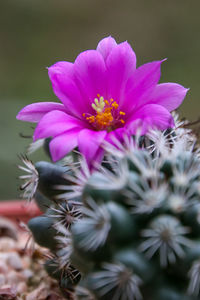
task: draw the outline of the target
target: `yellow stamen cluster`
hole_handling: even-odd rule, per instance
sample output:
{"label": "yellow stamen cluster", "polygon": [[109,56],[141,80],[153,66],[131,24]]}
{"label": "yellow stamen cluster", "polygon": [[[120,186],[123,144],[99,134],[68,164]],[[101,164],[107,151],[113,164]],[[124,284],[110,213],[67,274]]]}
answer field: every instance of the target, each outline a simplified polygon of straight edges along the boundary
{"label": "yellow stamen cluster", "polygon": [[[96,115],[91,115],[86,117],[86,113],[83,113],[83,116],[87,118],[85,119],[90,123],[94,124],[99,130],[106,129],[110,129],[108,128],[112,127],[113,123],[119,121],[122,125],[126,122],[122,119],[114,118],[113,114],[115,109],[116,110],[117,110],[119,106],[116,101],[114,101],[111,97],[110,101],[107,100],[103,97],[98,94],[97,95],[99,97],[94,99],[94,103],[91,104],[92,108],[96,111]],[[124,116],[126,114],[122,111],[117,112],[120,116]]]}

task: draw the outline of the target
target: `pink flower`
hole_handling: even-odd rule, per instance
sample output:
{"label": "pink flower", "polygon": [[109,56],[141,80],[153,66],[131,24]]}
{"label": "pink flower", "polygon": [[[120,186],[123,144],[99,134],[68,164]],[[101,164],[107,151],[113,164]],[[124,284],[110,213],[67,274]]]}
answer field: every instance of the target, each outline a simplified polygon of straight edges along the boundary
{"label": "pink flower", "polygon": [[90,163],[95,160],[101,159],[103,151],[100,146],[104,140],[108,141],[112,141],[112,137],[121,139],[125,133],[129,135],[135,134],[139,125],[143,134],[150,128],[154,127],[163,130],[174,126],[174,122],[170,112],[178,107],[182,102],[188,90],[176,83],[166,83],[158,84],[161,74],[161,65],[163,61],[156,61],[148,63],[136,68],[136,56],[130,45],[126,42],[118,44],[112,37],[107,37],[100,41],[96,50],[88,50],[79,54],[74,63],[64,61],[58,62],[48,69],[49,77],[52,83],[53,91],[62,103],[48,102],[44,102],[34,103],[23,108],[17,115],[17,119],[32,122],[38,122],[37,126],[34,133],[34,140],[51,137],[50,148],[53,161],[59,160],[76,147],[78,146],[80,152],[85,156],[86,160]]}

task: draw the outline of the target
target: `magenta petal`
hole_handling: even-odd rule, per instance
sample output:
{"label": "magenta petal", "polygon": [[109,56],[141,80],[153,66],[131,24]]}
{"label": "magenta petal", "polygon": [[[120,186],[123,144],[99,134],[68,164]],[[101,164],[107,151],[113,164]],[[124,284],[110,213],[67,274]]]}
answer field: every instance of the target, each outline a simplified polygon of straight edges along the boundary
{"label": "magenta petal", "polygon": [[113,48],[108,57],[106,62],[108,77],[108,97],[113,99],[119,103],[122,101],[122,96],[124,93],[124,88],[126,84],[128,79],[134,72],[136,68],[136,56],[130,45],[126,42],[120,44]]}
{"label": "magenta petal", "polygon": [[85,127],[85,124],[79,120],[63,112],[59,111],[54,111],[47,113],[40,121],[37,126],[34,133],[34,140],[50,137],[53,137],[66,131],[74,128],[78,128]]}
{"label": "magenta petal", "polygon": [[150,94],[157,84],[160,79],[161,73],[161,63],[164,61],[156,61],[154,62],[148,63],[141,66],[134,72],[133,76],[131,76],[127,83],[125,91],[125,100],[121,108],[122,110],[126,110],[129,114],[130,113],[146,103]]}
{"label": "magenta petal", "polygon": [[31,122],[37,122],[47,113],[53,110],[66,111],[65,107],[62,104],[53,102],[37,102],[39,103],[34,103],[26,106],[17,114],[16,118],[19,120]]}
{"label": "magenta petal", "polygon": [[[106,89],[106,70],[104,60],[102,56],[98,51],[94,50],[89,50],[80,54],[77,58],[74,64],[75,71],[76,75],[76,81],[83,96],[85,103],[87,103],[89,111],[91,109],[91,104],[97,96],[96,94],[105,95]],[[84,112],[86,111],[81,111]]]}
{"label": "magenta petal", "polygon": [[164,106],[168,111],[172,111],[179,107],[182,102],[184,99],[188,91],[189,90],[178,84],[174,83],[164,83],[157,85],[153,91],[147,102],[150,103],[158,104]]}
{"label": "magenta petal", "polygon": [[108,133],[105,139],[105,140],[111,144],[115,144],[118,143],[114,141],[117,141],[122,142],[123,140],[124,134],[126,134],[126,128],[124,127],[122,127]]}
{"label": "magenta petal", "polygon": [[117,44],[115,40],[115,39],[110,36],[108,37],[107,37],[103,39],[98,43],[97,47],[97,51],[99,51],[103,57],[106,62],[106,60],[107,58],[113,48],[117,46]]}
{"label": "magenta petal", "polygon": [[68,113],[77,116],[81,116],[83,111],[85,111],[87,106],[85,104],[82,98],[82,96],[75,82],[74,70],[74,66],[73,64],[69,62],[62,61],[55,64],[48,68],[48,71],[49,77],[52,83],[53,90],[55,94],[65,106]]}
{"label": "magenta petal", "polygon": [[135,134],[140,127],[141,132],[139,133],[143,134],[150,129],[155,128],[161,130],[163,130],[174,127],[174,122],[172,117],[168,110],[162,106],[161,105],[153,104],[149,104],[142,107],[135,112],[132,118],[129,119],[127,123],[127,129],[131,131],[130,132],[131,134]]}
{"label": "magenta petal", "polygon": [[83,129],[79,134],[78,139],[78,144],[79,150],[83,155],[86,159],[89,165],[91,165],[96,158],[96,154],[97,154],[101,144],[103,141],[107,133],[106,131],[95,131],[87,129]]}
{"label": "magenta petal", "polygon": [[54,138],[53,139],[50,143],[49,148],[50,146],[50,151],[52,158],[53,161],[55,161],[59,160],[69,153],[71,151],[77,146],[77,142],[78,134],[80,130],[74,129],[69,131],[68,131]]}

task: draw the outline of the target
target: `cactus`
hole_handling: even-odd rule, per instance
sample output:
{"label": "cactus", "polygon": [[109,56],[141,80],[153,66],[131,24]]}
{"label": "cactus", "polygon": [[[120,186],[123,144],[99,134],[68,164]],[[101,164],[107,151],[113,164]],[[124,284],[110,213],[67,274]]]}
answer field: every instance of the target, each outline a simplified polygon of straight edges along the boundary
{"label": "cactus", "polygon": [[[29,172],[33,174],[32,180],[30,175],[23,188],[28,186],[40,195],[35,199],[40,203],[41,196],[47,203],[44,215],[30,220],[28,225],[34,236],[37,243],[50,249],[53,258],[46,260],[45,268],[49,275],[57,279],[63,295],[68,299],[152,300],[191,300],[200,299],[200,159],[195,137],[190,130],[184,129],[181,123],[176,122],[176,128],[162,132],[153,130],[143,137],[137,136],[127,138],[121,143],[114,141],[104,145],[107,154],[103,164],[94,170],[89,170],[85,162],[81,159],[79,169],[70,165],[62,167],[52,163],[38,163],[34,165],[25,159],[26,169],[29,165]],[[26,189],[25,196],[29,194]]]}

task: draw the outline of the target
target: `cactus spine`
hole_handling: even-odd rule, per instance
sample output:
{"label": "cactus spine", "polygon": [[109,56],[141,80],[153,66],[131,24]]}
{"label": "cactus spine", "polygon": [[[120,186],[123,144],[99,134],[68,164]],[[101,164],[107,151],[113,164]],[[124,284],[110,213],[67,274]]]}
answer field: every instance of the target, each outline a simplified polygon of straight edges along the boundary
{"label": "cactus spine", "polygon": [[[58,280],[63,295],[68,299],[154,300],[191,300],[200,299],[200,159],[195,138],[191,132],[182,128],[179,123],[174,130],[162,132],[153,130],[145,137],[124,138],[123,143],[105,145],[107,155],[104,164],[92,173],[84,162],[80,163],[80,170],[68,166],[63,167],[50,163],[36,163],[35,167],[31,165],[37,187],[36,201],[41,204],[41,197],[46,200],[48,204],[43,217],[38,217],[30,220],[29,227],[33,234],[37,243],[50,249],[53,257],[45,263],[45,268],[50,275]],[[35,185],[31,182],[35,192]]]}

